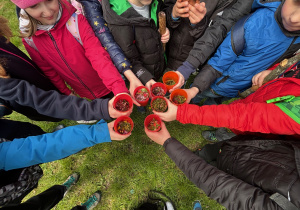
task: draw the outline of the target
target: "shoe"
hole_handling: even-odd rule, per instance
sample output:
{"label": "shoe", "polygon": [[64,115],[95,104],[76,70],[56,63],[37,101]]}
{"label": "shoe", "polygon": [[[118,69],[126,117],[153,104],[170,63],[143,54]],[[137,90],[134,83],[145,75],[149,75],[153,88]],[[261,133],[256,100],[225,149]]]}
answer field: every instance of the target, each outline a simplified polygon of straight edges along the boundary
{"label": "shoe", "polygon": [[72,174],[67,178],[67,179],[62,185],[66,186],[66,190],[64,194],[64,197],[68,191],[69,191],[71,187],[77,183],[80,177],[80,174],[76,172]]}
{"label": "shoe", "polygon": [[217,132],[215,131],[209,131],[207,130],[202,132],[202,137],[207,140],[210,141],[218,141],[218,138],[217,140],[215,133]]}
{"label": "shoe", "polygon": [[101,193],[100,191],[96,191],[93,195],[91,195],[87,201],[84,203],[80,205],[87,207],[85,208],[88,210],[90,210],[97,206],[97,205],[100,201],[101,197]]}
{"label": "shoe", "polygon": [[202,210],[202,207],[200,201],[195,201],[193,204],[193,210]]}
{"label": "shoe", "polygon": [[84,120],[78,120],[80,121],[75,121],[79,124],[90,124],[95,123],[98,121],[96,120],[92,120],[88,121]]}
{"label": "shoe", "polygon": [[53,129],[52,132],[55,132],[64,128],[66,127],[63,125],[59,125]]}
{"label": "shoe", "polygon": [[228,131],[225,127],[221,127],[216,130],[212,131],[203,131],[202,134],[203,138],[204,138],[209,141],[222,141],[227,140],[232,138],[237,135],[233,133]]}

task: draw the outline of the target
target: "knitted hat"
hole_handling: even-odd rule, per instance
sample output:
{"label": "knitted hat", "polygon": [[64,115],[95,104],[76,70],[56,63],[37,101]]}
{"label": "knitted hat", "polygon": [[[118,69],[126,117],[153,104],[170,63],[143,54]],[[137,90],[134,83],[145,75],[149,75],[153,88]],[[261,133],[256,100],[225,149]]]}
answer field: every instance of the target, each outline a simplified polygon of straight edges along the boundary
{"label": "knitted hat", "polygon": [[43,0],[11,0],[14,4],[18,6],[19,8],[24,9],[34,5],[40,2],[45,1]]}

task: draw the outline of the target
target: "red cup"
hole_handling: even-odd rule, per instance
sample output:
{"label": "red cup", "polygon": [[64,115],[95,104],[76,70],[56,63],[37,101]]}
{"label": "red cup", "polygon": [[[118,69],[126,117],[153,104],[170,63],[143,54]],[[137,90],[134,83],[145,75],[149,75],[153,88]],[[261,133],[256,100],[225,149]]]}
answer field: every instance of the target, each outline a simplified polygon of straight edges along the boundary
{"label": "red cup", "polygon": [[[168,103],[165,97],[159,96],[157,96],[152,99],[150,104],[152,109],[153,110],[157,112],[163,112],[167,111],[168,105]],[[153,106],[153,102],[157,99],[163,99],[166,103],[167,107],[165,111],[158,111],[154,110]]]}
{"label": "red cup", "polygon": [[[132,108],[133,106],[133,101],[130,95],[126,94],[121,94],[117,96],[116,97],[113,102],[113,106],[117,111],[122,112],[126,112]],[[129,109],[125,111],[122,111],[116,108],[116,103],[120,100],[126,100],[129,104]]]}
{"label": "red cup", "polygon": [[[162,79],[164,84],[166,85],[167,91],[168,91],[172,88],[177,84],[179,80],[179,76],[173,71],[169,71],[164,74]],[[175,84],[173,85],[168,85],[165,83],[169,80],[174,80],[175,82]]]}
{"label": "red cup", "polygon": [[125,121],[129,122],[131,125],[131,130],[127,133],[125,134],[130,134],[133,129],[134,125],[133,121],[130,117],[126,116],[122,116],[120,117],[119,117],[115,120],[114,125],[114,130],[118,133],[124,135],[125,135],[124,133],[120,133],[118,130],[118,126],[120,122]]}
{"label": "red cup", "polygon": [[164,93],[164,94],[160,96],[164,96],[167,92],[167,88],[165,84],[158,82],[157,82],[151,86],[151,93],[152,97],[156,97],[158,95],[154,95],[153,92],[154,88],[159,87],[163,89]]}
{"label": "red cup", "polygon": [[[142,106],[146,106],[149,100],[150,94],[150,92],[148,88],[144,86],[140,86],[138,87],[134,90],[134,94],[133,94],[136,101]],[[145,100],[141,101],[136,98],[136,93],[141,89],[143,88],[146,88],[148,92],[148,98]]]}
{"label": "red cup", "polygon": [[[178,106],[179,105],[183,105],[181,104],[179,104],[175,103],[173,99],[174,99],[175,96],[179,95],[184,96],[187,100],[187,92],[185,90],[181,89],[177,89],[173,91],[170,95],[170,101],[174,104]],[[187,102],[185,101],[183,104],[185,103]]]}
{"label": "red cup", "polygon": [[[152,114],[150,115],[149,115],[145,118],[144,123],[145,128],[149,131],[154,132],[156,132],[160,130],[161,128],[161,124],[162,122],[158,115]],[[148,127],[149,123],[154,119],[159,123],[159,126],[154,130],[149,130]]]}

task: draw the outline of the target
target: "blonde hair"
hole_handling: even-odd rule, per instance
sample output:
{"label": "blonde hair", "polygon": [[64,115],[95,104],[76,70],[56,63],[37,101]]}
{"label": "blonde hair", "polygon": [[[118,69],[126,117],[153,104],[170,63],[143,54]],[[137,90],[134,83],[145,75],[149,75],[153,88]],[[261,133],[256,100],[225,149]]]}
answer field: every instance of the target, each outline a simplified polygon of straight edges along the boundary
{"label": "blonde hair", "polygon": [[10,39],[13,35],[8,25],[8,20],[5,18],[1,16],[0,17],[0,36],[5,37],[7,40],[7,44],[10,40]]}
{"label": "blonde hair", "polygon": [[[25,29],[26,30],[21,32],[21,37],[24,38],[32,37],[36,32],[37,30],[37,25],[42,23],[40,23],[40,22],[33,18],[24,10],[25,12],[25,14],[21,14],[20,12],[20,16],[25,19],[29,20],[29,21],[28,25],[24,27]],[[59,0],[58,1],[60,4],[64,4],[66,6],[64,2],[61,1],[63,0]]]}

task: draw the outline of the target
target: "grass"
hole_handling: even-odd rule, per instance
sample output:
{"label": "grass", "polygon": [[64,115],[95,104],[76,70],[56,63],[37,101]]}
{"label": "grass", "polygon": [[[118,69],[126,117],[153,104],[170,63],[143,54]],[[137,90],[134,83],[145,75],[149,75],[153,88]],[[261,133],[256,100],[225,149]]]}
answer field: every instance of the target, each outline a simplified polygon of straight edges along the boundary
{"label": "grass", "polygon": [[[70,173],[77,171],[81,173],[81,177],[78,183],[74,186],[63,200],[57,205],[56,209],[70,209],[74,206],[84,202],[91,194],[97,190],[102,190],[102,198],[100,204],[94,209],[110,209],[114,210],[125,209],[132,209],[147,199],[149,190],[156,190],[164,193],[171,198],[178,210],[192,209],[192,204],[194,200],[200,200],[204,209],[226,209],[210,198],[209,198],[191,182],[187,178],[176,166],[163,151],[163,147],[151,141],[144,132],[143,127],[143,122],[145,117],[152,112],[148,109],[146,114],[140,114],[135,107],[131,117],[135,124],[132,135],[127,139],[121,142],[103,143],[87,149],[64,159],[40,165],[44,171],[44,175],[40,180],[38,188],[31,192],[25,199],[29,198],[45,190],[53,185],[63,183]],[[207,143],[201,136],[201,131],[208,128],[204,126],[190,125],[184,125],[177,122],[165,123],[172,136],[176,138],[192,150],[202,147]],[[24,52],[26,52],[18,35],[18,23],[14,6],[9,0],[0,0],[0,14],[8,19],[10,26],[15,36],[11,41]],[[40,126],[44,131],[49,132],[59,124],[63,124],[67,126],[76,125],[76,122],[67,120],[58,123],[46,122],[37,122],[27,119],[26,117],[14,112],[14,113],[7,117],[13,120],[26,121]]]}

